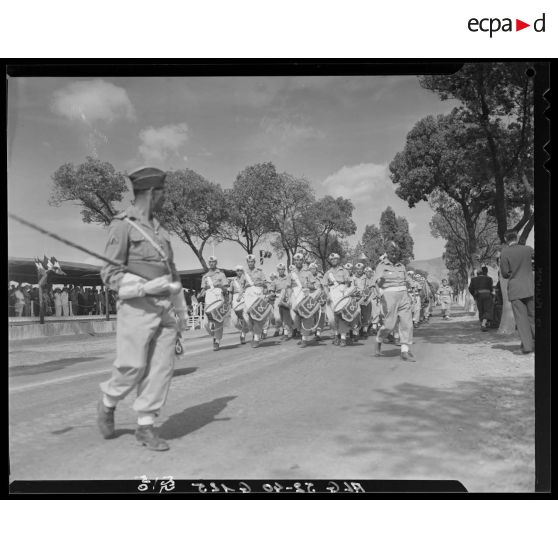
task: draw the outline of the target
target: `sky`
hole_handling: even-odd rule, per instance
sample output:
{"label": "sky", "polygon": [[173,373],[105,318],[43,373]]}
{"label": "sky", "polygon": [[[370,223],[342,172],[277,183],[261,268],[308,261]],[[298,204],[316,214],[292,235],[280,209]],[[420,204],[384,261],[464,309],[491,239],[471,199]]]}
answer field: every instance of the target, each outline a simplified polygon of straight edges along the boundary
{"label": "sky", "polygon": [[[448,113],[454,105],[421,88],[415,76],[212,77],[8,78],[8,210],[102,254],[107,232],[101,225],[82,223],[79,207],[69,203],[56,208],[48,204],[52,186],[51,176],[60,165],[68,162],[79,164],[89,155],[108,161],[119,171],[131,171],[143,165],[170,170],[189,168],[227,189],[231,187],[238,173],[248,165],[271,160],[279,171],[308,179],[318,197],[328,194],[350,198],[356,207],[353,217],[358,227],[350,242],[356,245],[367,224],[378,224],[381,213],[388,205],[408,220],[414,242],[415,259],[428,259],[442,256],[444,241],[431,237],[429,223],[433,213],[425,201],[411,210],[395,193],[395,186],[389,178],[389,163],[404,146],[406,135],[417,121],[427,115]],[[8,244],[10,257],[52,256],[72,262],[97,263],[95,259],[10,220]],[[241,248],[229,242],[206,247],[205,257],[214,253],[221,267],[231,268],[246,258]],[[176,238],[172,242],[178,269],[197,268],[201,266],[189,248]],[[264,270],[270,272],[278,261],[276,257],[265,261]],[[271,249],[264,243],[256,249]],[[121,207],[129,205],[129,194]]]}

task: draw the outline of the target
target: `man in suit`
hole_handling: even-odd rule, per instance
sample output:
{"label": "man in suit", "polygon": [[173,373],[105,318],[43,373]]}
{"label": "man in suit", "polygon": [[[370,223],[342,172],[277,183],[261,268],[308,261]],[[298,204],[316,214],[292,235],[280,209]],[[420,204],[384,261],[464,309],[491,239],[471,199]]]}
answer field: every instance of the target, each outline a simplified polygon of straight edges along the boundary
{"label": "man in suit", "polygon": [[500,271],[503,277],[508,279],[508,297],[511,303],[517,328],[521,341],[521,354],[533,353],[534,348],[535,326],[534,321],[534,288],[533,263],[533,249],[528,246],[518,244],[518,236],[516,232],[511,231],[506,234],[507,246],[502,248],[500,259]]}

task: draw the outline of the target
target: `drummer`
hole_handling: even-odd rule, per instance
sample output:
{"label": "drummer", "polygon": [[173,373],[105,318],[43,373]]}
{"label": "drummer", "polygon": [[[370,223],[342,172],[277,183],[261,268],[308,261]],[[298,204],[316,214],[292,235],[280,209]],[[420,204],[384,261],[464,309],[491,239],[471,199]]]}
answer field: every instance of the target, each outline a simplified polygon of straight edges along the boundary
{"label": "drummer", "polygon": [[[367,304],[360,304],[360,321],[357,323],[361,326],[357,331],[353,331],[354,335],[364,339],[368,338],[368,328],[371,322],[371,310],[372,304],[370,298],[365,294],[370,292],[373,286],[373,278],[368,278],[364,271],[365,268],[363,263],[359,262],[355,266],[355,274],[353,278],[353,283],[359,291],[361,300]],[[363,299],[366,295],[366,300]]]}
{"label": "drummer", "polygon": [[[315,278],[319,283],[319,288],[323,290],[323,274],[319,273],[318,265],[314,262],[312,262],[307,266],[313,278]],[[324,302],[323,302],[318,325],[316,329],[315,336],[317,340],[321,340],[321,333],[325,326],[325,297],[323,297]]]}
{"label": "drummer", "polygon": [[335,253],[331,253],[328,258],[330,265],[329,270],[324,274],[323,285],[326,292],[328,294],[329,302],[327,306],[328,318],[333,331],[333,344],[340,346],[346,346],[347,342],[346,338],[351,326],[342,319],[339,314],[333,312],[331,297],[331,288],[338,285],[350,286],[351,280],[348,271],[340,265],[340,256]]}
{"label": "drummer", "polygon": [[286,272],[286,265],[281,262],[277,265],[277,276],[270,286],[270,290],[274,291],[276,295],[274,310],[276,333],[282,335],[282,340],[285,341],[292,339],[293,322],[290,312],[289,300],[290,298],[290,283],[291,279]]}
{"label": "drummer", "polygon": [[[246,259],[248,269],[244,271],[242,286],[244,291],[249,287],[253,286],[262,288],[263,294],[266,294],[268,282],[267,281],[264,272],[260,268],[256,268],[256,258],[253,254],[249,254]],[[265,324],[252,319],[251,320],[247,307],[244,310],[244,318],[253,334],[252,343],[252,347],[255,348],[259,347],[260,340],[262,335]]]}
{"label": "drummer", "polygon": [[244,304],[241,304],[244,292],[243,281],[244,269],[242,265],[236,265],[235,268],[236,275],[230,282],[229,291],[233,299],[231,317],[231,324],[240,331],[240,344],[246,344],[246,335],[249,331],[249,327],[243,313],[244,308]]}
{"label": "drummer", "polygon": [[[300,253],[296,253],[293,257],[295,268],[290,275],[290,286],[293,290],[298,287],[302,287],[304,293],[307,294],[315,291],[320,288],[319,279],[313,275],[310,271],[303,269],[304,261],[304,255]],[[301,316],[291,306],[291,315],[293,319],[294,327],[301,332],[301,339],[296,343],[303,348],[307,347],[311,330],[306,327]]]}
{"label": "drummer", "polygon": [[[228,281],[225,275],[217,266],[218,261],[215,257],[211,256],[207,259],[209,270],[202,277],[201,283],[202,289],[199,296],[204,296],[209,289],[216,288],[221,289],[224,297],[228,296]],[[214,320],[210,312],[206,312],[206,329],[213,339],[213,350],[218,352],[221,339],[223,336],[224,322],[218,322]]]}

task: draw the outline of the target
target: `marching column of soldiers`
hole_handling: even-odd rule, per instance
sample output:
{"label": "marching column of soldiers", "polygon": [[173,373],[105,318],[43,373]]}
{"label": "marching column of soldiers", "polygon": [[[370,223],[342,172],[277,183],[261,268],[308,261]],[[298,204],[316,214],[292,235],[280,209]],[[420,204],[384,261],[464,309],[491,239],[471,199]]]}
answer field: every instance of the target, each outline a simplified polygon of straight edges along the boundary
{"label": "marching column of soldiers", "polygon": [[[341,265],[339,254],[329,254],[329,267],[322,274],[314,261],[306,265],[303,253],[295,253],[291,267],[279,262],[277,270],[268,280],[251,253],[246,258],[246,266],[236,265],[234,277],[229,281],[213,256],[208,259],[208,270],[202,277],[200,295],[205,298],[204,326],[212,340],[213,350],[219,351],[226,318],[230,315],[231,324],[239,331],[240,343],[244,345],[250,332],[252,348],[258,348],[270,325],[275,325],[275,335],[287,343],[296,336],[299,348],[320,343],[327,319],[335,346],[344,347],[375,334],[375,356],[382,357],[382,344],[399,339],[402,361],[415,362],[410,349],[413,342],[413,328],[428,320],[434,303],[434,293],[424,277],[407,271],[401,260],[401,249],[392,241],[374,270],[362,263]],[[173,373],[177,341],[187,322],[187,307],[179,277],[174,264],[169,235],[152,214],[163,202],[166,173],[154,168],[143,168],[127,176],[135,197],[133,205],[115,217],[110,227],[105,255],[110,263],[103,268],[102,276],[106,286],[118,292],[116,358],[111,378],[100,385],[101,393],[97,408],[97,424],[104,438],[115,437],[115,413],[118,402],[134,389],[138,394],[133,406],[138,415],[136,441],[151,450],[162,451],[170,448],[158,435],[153,425],[166,399]],[[440,294],[444,305],[444,317],[449,318],[451,299],[449,287],[444,283]]]}

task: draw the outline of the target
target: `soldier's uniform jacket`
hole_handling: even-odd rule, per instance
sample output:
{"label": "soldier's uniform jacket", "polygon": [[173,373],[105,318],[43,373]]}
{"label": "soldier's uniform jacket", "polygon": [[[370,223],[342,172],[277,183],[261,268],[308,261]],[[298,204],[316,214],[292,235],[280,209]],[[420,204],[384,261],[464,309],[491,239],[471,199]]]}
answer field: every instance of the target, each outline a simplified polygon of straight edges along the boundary
{"label": "soldier's uniform jacket", "polygon": [[206,279],[211,279],[214,288],[228,288],[228,281],[224,273],[219,269],[214,270],[210,270],[203,275],[201,283],[204,290],[211,288],[208,280]]}
{"label": "soldier's uniform jacket", "polygon": [[451,300],[451,298],[453,294],[453,289],[452,287],[448,285],[449,286],[442,286],[440,287],[438,292],[441,300]]}
{"label": "soldier's uniform jacket", "polygon": [[[114,291],[118,291],[122,277],[127,272],[151,279],[171,274],[173,281],[180,281],[173,259],[173,254],[169,234],[154,217],[152,225],[135,206],[131,205],[124,211],[115,216],[109,227],[107,244],[104,255],[120,265],[106,264],[101,271],[101,276],[105,285]],[[166,258],[166,264],[161,255],[149,241],[129,223],[125,220],[126,216],[140,227],[141,227],[152,240],[159,245]]]}
{"label": "soldier's uniform jacket", "polygon": [[320,282],[316,279],[309,270],[301,269],[302,270],[294,269],[290,274],[290,284],[289,286],[293,288],[298,287],[298,281],[300,281],[300,284],[304,290],[305,289],[316,290],[316,283]]}
{"label": "soldier's uniform jacket", "polygon": [[244,273],[240,278],[236,276],[231,279],[230,286],[230,293],[233,294],[240,294],[244,292]]}
{"label": "soldier's uniform jacket", "polygon": [[276,279],[271,282],[269,286],[269,290],[278,293],[284,289],[290,286],[291,282],[290,274],[288,273],[282,277],[279,274]]}
{"label": "soldier's uniform jacket", "polygon": [[401,263],[393,264],[387,260],[378,264],[375,273],[375,278],[377,286],[383,289],[393,287],[407,287],[407,276],[405,266]]}
{"label": "soldier's uniform jacket", "polygon": [[332,275],[337,283],[342,284],[351,285],[351,278],[349,272],[345,268],[341,266],[336,267],[330,267],[328,271],[325,272],[323,277],[322,284],[327,287],[333,286],[334,282],[331,277]]}
{"label": "soldier's uniform jacket", "polygon": [[[254,270],[246,269],[242,277],[242,286],[245,290],[247,287],[254,286],[265,288],[267,285],[267,281],[264,272],[259,268],[255,268]],[[248,280],[247,276],[251,277],[252,283]]]}

